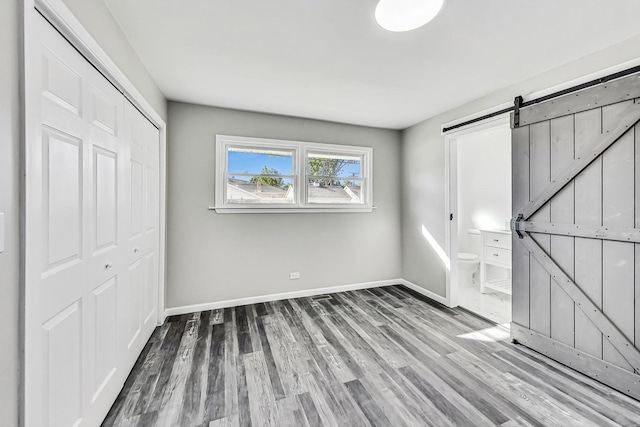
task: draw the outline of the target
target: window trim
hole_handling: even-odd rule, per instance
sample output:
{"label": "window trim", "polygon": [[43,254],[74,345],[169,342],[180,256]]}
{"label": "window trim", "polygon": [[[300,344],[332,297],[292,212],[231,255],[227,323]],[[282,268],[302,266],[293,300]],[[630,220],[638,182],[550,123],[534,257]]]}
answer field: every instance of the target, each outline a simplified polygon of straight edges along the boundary
{"label": "window trim", "polygon": [[[369,212],[373,211],[373,148],[369,147],[273,139],[223,135],[216,135],[215,188],[215,206],[210,208],[218,213],[270,213]],[[226,183],[228,159],[227,155],[229,147],[286,149],[293,152],[293,169],[294,203],[252,204],[227,203],[226,198]],[[306,168],[307,156],[309,152],[315,153],[340,154],[361,157],[361,175],[358,179],[362,181],[364,188],[361,194],[364,199],[362,203],[337,204],[333,203],[307,203],[307,172]]]}

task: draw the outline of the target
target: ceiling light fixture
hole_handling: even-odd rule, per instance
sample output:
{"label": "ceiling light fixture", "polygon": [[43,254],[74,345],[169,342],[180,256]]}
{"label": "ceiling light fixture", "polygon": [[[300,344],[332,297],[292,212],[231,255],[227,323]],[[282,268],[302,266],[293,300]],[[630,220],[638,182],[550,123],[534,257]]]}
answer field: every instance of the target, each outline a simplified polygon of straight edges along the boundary
{"label": "ceiling light fixture", "polygon": [[424,25],[433,19],[439,13],[443,6],[445,0],[380,0],[375,10],[375,17],[378,24],[384,29],[395,32],[402,32],[416,29]]}

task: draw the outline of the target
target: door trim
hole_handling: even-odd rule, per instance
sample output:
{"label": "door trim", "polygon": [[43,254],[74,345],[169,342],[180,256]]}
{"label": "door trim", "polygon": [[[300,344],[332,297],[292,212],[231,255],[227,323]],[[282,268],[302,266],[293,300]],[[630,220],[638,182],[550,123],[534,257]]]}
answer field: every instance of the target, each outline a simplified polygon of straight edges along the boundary
{"label": "door trim", "polygon": [[[449,260],[449,268],[445,268],[446,274],[446,293],[444,297],[445,304],[450,307],[458,307],[458,278],[457,243],[458,230],[457,221],[458,216],[457,205],[457,140],[461,137],[477,133],[501,129],[510,129],[510,117],[509,112],[501,115],[443,134],[444,141],[445,165],[445,252]],[[452,213],[454,220],[449,220]]]}
{"label": "door trim", "polygon": [[[157,325],[161,325],[166,318],[165,309],[166,233],[166,196],[167,192],[166,181],[167,160],[166,155],[167,127],[166,123],[133,84],[106,53],[61,0],[25,0],[24,23],[25,59],[29,57],[31,35],[33,31],[33,13],[34,9],[40,13],[94,66],[160,131],[160,163],[159,167],[160,179],[160,210],[159,214],[160,226],[158,288]],[[25,98],[25,119],[29,122],[30,111],[37,107],[32,100]],[[25,131],[25,139],[31,138],[31,131],[27,125]],[[25,89],[30,86],[29,78],[25,78],[24,83]],[[24,74],[29,75],[26,68]]]}

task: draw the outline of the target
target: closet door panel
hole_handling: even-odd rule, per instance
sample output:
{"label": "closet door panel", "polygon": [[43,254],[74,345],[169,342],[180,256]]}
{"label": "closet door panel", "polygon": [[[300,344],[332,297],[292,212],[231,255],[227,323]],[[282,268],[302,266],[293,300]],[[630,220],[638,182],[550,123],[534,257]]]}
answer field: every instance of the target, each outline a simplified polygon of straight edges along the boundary
{"label": "closet door panel", "polygon": [[130,350],[137,344],[136,339],[140,336],[141,324],[141,312],[140,307],[141,291],[144,271],[143,273],[142,259],[139,259],[129,267],[129,278],[126,295],[128,303],[127,318],[127,349]]}
{"label": "closet door panel", "polygon": [[143,229],[143,186],[143,165],[139,161],[131,159],[130,167],[131,216],[131,238],[132,240],[140,237]]}
{"label": "closet door panel", "polygon": [[83,233],[82,210],[83,201],[82,144],[81,140],[46,127],[43,131],[43,196],[42,201],[45,217],[45,231],[46,243],[45,270],[59,268],[82,258],[82,239]]}
{"label": "closet door panel", "polygon": [[96,214],[95,223],[96,231],[94,253],[117,245],[117,225],[118,212],[117,189],[117,180],[118,171],[117,165],[118,157],[117,153],[96,147],[94,151],[94,210]]}
{"label": "closet door panel", "polygon": [[125,106],[125,132],[129,154],[127,170],[129,174],[129,194],[130,208],[127,215],[129,221],[127,259],[130,275],[129,288],[127,294],[129,301],[129,309],[127,313],[128,340],[127,345],[128,352],[127,363],[133,365],[147,338],[153,331],[156,325],[158,281],[158,255],[159,235],[158,231],[159,203],[158,171],[159,161],[159,135],[156,128],[131,104],[127,102]]}
{"label": "closet door panel", "polygon": [[144,211],[146,212],[144,238],[145,268],[147,273],[145,279],[145,287],[143,291],[143,300],[142,313],[144,330],[148,333],[154,329],[157,310],[158,284],[159,225],[159,132],[150,122],[144,119],[145,135],[144,145],[145,151],[145,202]]}
{"label": "closet door panel", "polygon": [[82,70],[85,64],[80,64],[78,58],[72,58],[70,54],[67,58],[62,58],[44,45],[41,52],[42,56],[42,68],[43,72],[42,79],[43,96],[49,101],[77,116],[82,116],[82,84],[83,86]]}
{"label": "closet door panel", "polygon": [[113,378],[117,371],[118,361],[118,326],[117,311],[118,297],[117,280],[115,277],[108,280],[93,290],[93,295],[95,310],[95,329],[94,334],[96,338],[96,361],[94,381],[95,386],[92,398],[94,400],[98,398],[103,389],[105,389]]}
{"label": "closet door panel", "polygon": [[155,317],[157,302],[155,296],[157,294],[158,276],[157,250],[152,250],[146,254],[144,263],[145,265],[145,273],[143,294],[142,311],[143,323],[147,329],[154,328]]}
{"label": "closet door panel", "polygon": [[29,40],[25,55],[29,71],[26,97],[28,135],[25,151],[26,162],[25,329],[25,426],[63,425],[88,426],[100,425],[117,396],[132,366],[156,325],[157,260],[158,246],[147,245],[149,232],[148,219],[158,214],[146,210],[150,200],[157,202],[157,177],[149,170],[158,167],[148,163],[146,149],[150,124],[137,110],[138,146],[132,149],[124,112],[130,105],[116,88],[93,67],[37,12],[35,19],[38,34]]}
{"label": "closet door panel", "polygon": [[89,192],[85,182],[88,153],[84,131],[85,63],[83,58],[68,46],[51,28],[43,27],[37,43],[28,59],[33,81],[27,98],[39,107],[25,118],[29,124],[29,137],[25,144],[26,167],[25,180],[25,224],[25,424],[30,425],[73,425],[83,422],[86,403],[84,393],[87,381],[84,332],[87,326],[87,306],[83,281],[86,274],[87,232],[85,217]]}
{"label": "closet door panel", "polygon": [[81,422],[84,411],[83,382],[84,382],[83,365],[82,314],[82,302],[78,300],[69,305],[43,324],[43,336],[45,345],[44,362],[49,368],[46,375],[46,387],[43,391],[47,398],[43,403],[40,415],[45,415],[46,425],[59,426],[74,426]]}

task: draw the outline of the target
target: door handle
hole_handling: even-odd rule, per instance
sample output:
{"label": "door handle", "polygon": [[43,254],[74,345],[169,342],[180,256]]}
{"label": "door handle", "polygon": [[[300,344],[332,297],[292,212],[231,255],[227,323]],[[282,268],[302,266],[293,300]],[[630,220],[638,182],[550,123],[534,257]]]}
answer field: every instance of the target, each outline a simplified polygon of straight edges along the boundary
{"label": "door handle", "polygon": [[105,265],[105,270],[108,270],[112,268],[113,266],[112,262],[108,261]]}

